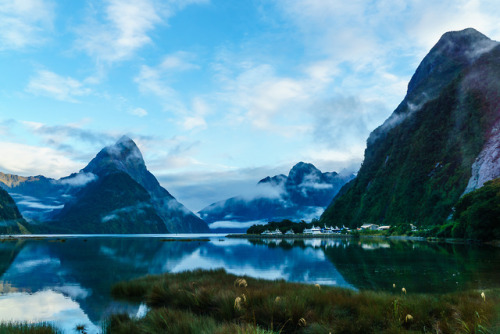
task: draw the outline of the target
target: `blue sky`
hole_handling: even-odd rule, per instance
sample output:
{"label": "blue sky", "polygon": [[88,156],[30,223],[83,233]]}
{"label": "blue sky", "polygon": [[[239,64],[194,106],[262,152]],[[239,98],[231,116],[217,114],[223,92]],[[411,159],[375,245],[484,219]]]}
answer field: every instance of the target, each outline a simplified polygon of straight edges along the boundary
{"label": "blue sky", "polygon": [[248,191],[256,181],[268,175],[286,173],[298,161],[312,162],[323,171],[356,170],[361,162],[368,134],[389,116],[404,96],[408,82],[420,61],[444,32],[473,27],[495,40],[500,40],[499,1],[428,1],[254,0],[239,1],[199,0],[112,0],[98,1],[0,0],[0,171],[23,175],[42,175],[58,178],[82,169],[103,146],[111,144],[125,133],[137,142],[149,168],[169,191],[191,209],[196,211],[215,201]]}

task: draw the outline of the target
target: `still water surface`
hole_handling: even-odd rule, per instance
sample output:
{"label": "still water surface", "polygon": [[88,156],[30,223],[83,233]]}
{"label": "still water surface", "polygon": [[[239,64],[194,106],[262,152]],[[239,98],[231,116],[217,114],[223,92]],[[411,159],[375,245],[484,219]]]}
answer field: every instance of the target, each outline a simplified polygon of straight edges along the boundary
{"label": "still water surface", "polygon": [[110,295],[111,285],[122,280],[128,280],[148,274],[156,274],[166,272],[178,272],[199,268],[207,269],[224,268],[230,273],[269,279],[276,279],[336,286],[358,290],[391,291],[394,282],[399,288],[404,286],[409,293],[441,293],[469,289],[486,289],[500,286],[500,249],[486,246],[441,244],[413,241],[401,241],[381,239],[328,239],[280,240],[266,239],[258,240],[230,239],[215,235],[178,235],[172,242],[173,235],[130,236],[102,236],[54,237],[38,240],[32,239],[0,240],[0,321],[52,321],[66,333],[75,333],[76,324],[84,324],[90,333],[98,333],[102,322],[110,313],[123,312],[135,315],[144,313],[144,306],[123,304],[113,300]]}

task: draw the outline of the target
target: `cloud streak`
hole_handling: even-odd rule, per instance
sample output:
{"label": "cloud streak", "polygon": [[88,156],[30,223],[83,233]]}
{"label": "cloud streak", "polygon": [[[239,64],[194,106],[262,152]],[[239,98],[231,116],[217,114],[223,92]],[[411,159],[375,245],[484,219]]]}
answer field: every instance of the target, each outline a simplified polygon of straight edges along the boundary
{"label": "cloud streak", "polygon": [[76,98],[88,95],[92,92],[89,88],[85,87],[83,83],[70,77],[61,76],[53,72],[46,70],[39,70],[35,76],[31,78],[26,89],[26,91],[36,95],[46,96],[61,101],[76,103],[81,102]]}
{"label": "cloud streak", "polygon": [[42,0],[28,0],[24,1],[8,0],[0,0],[0,50],[16,50],[40,45],[46,41],[47,32],[52,29],[54,17],[54,5],[52,1]]}
{"label": "cloud streak", "polygon": [[90,8],[87,21],[78,31],[77,48],[84,51],[98,62],[109,64],[130,59],[139,50],[149,44],[153,44],[152,33],[159,25],[166,25],[167,20],[188,5],[205,3],[208,1],[200,0],[169,1],[165,2],[150,0],[106,0],[103,7]]}

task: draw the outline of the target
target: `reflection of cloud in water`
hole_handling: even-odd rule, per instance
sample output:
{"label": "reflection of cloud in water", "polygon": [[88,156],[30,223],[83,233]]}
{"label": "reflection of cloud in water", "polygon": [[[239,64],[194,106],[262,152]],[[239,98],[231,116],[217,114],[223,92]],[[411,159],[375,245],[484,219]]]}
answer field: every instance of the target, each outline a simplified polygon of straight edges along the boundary
{"label": "reflection of cloud in water", "polygon": [[19,293],[14,293],[0,296],[0,322],[12,321],[41,322],[53,322],[55,325],[66,333],[73,333],[77,324],[84,324],[89,333],[99,333],[100,329],[91,322],[86,314],[81,309],[78,303],[59,293],[49,290],[45,290],[33,294]]}
{"label": "reflection of cloud in water", "polygon": [[228,238],[225,238],[221,239],[211,239],[210,242],[211,245],[222,247],[239,246],[243,245],[250,246],[251,244],[249,240],[248,239]]}
{"label": "reflection of cloud in water", "polygon": [[84,299],[93,293],[90,289],[85,289],[80,286],[81,285],[75,284],[69,284],[71,285],[56,286],[51,288],[55,291],[63,293],[65,295],[69,296],[73,299]]}
{"label": "reflection of cloud in water", "polygon": [[199,269],[205,269],[209,270],[212,269],[225,268],[227,272],[237,275],[246,275],[254,277],[269,279],[273,280],[282,278],[287,279],[286,275],[283,271],[287,264],[283,264],[276,268],[268,268],[264,270],[254,268],[253,266],[243,264],[242,266],[237,268],[229,267],[224,259],[215,259],[207,257],[207,254],[202,254],[201,250],[198,249],[186,257],[170,270],[175,273],[188,270]]}
{"label": "reflection of cloud in water", "polygon": [[214,241],[205,244],[178,260],[168,271],[173,272],[179,272],[196,269],[211,269],[224,268],[229,273],[237,275],[246,275],[251,277],[275,280],[276,279],[284,279],[297,282],[316,283],[327,285],[335,285],[347,288],[354,288],[350,283],[346,282],[342,276],[331,262],[327,260],[322,249],[309,247],[303,248],[288,246],[292,249],[284,249],[273,242],[274,246],[264,244],[258,245],[251,244],[248,240],[233,240],[227,239],[223,242]]}
{"label": "reflection of cloud in water", "polygon": [[365,243],[360,246],[365,250],[372,250],[384,248],[389,248],[391,247],[389,243],[379,243],[365,244]]}

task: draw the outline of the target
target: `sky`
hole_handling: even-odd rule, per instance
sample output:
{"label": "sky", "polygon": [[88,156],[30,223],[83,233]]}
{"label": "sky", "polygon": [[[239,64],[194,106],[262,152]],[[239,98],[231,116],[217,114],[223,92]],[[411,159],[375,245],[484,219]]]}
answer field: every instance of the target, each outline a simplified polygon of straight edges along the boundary
{"label": "sky", "polygon": [[424,0],[241,0],[91,0],[69,1],[37,0],[0,0],[0,171],[24,176],[37,175],[59,178],[80,170],[105,146],[112,144],[123,135],[131,137],[141,149],[147,166],[165,188],[190,209],[196,211],[216,201],[250,191],[255,183],[268,175],[285,174],[299,161],[310,162],[323,171],[352,172],[360,167],[369,133],[389,116],[406,94],[407,84],[419,63],[444,32],[472,27],[495,40],[500,40],[500,8],[498,1]]}

